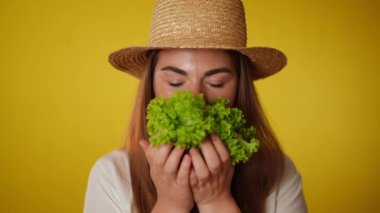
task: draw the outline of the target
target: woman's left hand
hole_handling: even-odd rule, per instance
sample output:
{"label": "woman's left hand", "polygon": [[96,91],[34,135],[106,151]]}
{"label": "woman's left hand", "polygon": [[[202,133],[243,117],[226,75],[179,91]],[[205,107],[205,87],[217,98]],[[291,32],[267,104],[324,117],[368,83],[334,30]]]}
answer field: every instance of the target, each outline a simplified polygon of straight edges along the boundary
{"label": "woman's left hand", "polygon": [[193,193],[194,200],[200,212],[240,212],[240,211],[231,193],[231,183],[233,176],[234,168],[231,162],[230,156],[228,151],[221,140],[217,135],[213,134],[211,137],[202,142],[200,150],[194,148],[189,151],[192,159],[192,163],[193,167],[190,174],[190,182]]}

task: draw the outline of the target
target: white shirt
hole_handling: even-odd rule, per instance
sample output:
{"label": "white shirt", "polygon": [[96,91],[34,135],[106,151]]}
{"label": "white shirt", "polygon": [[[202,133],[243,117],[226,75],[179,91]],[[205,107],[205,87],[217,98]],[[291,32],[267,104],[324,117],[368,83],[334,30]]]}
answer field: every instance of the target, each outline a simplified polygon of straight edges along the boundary
{"label": "white shirt", "polygon": [[[97,160],[90,173],[85,198],[84,213],[132,213],[132,191],[129,167],[129,163],[127,153],[121,150],[115,150]],[[285,157],[285,172],[284,177],[278,186],[266,199],[266,213],[306,213],[307,209],[302,189],[302,179],[296,168],[290,159],[291,158]]]}

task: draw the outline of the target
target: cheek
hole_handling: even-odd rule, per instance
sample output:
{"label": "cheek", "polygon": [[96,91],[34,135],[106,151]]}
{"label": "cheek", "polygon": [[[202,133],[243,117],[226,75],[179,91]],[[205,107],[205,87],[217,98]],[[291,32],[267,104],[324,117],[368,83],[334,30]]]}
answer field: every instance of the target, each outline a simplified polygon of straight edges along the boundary
{"label": "cheek", "polygon": [[223,88],[219,89],[207,89],[205,93],[206,99],[209,101],[218,98],[225,98],[231,101],[227,104],[231,107],[233,106],[236,98],[237,88],[237,83],[235,82],[232,83],[227,85]]}
{"label": "cheek", "polygon": [[236,84],[232,85],[230,87],[226,88],[225,93],[225,98],[226,98],[231,101],[229,103],[228,105],[231,107],[234,106],[236,97],[237,88]]}
{"label": "cheek", "polygon": [[170,97],[173,93],[173,91],[169,88],[167,84],[159,78],[155,78],[153,82],[153,88],[155,96],[158,97],[162,96],[165,97]]}

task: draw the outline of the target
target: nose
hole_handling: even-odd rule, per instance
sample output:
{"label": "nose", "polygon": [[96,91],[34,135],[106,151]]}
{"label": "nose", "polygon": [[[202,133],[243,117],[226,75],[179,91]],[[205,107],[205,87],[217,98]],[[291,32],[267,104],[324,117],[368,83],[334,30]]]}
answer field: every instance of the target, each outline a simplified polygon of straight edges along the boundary
{"label": "nose", "polygon": [[197,95],[201,93],[202,93],[205,100],[206,101],[208,100],[206,92],[204,87],[203,86],[201,81],[196,81],[192,82],[188,89],[189,90],[191,91],[193,95]]}
{"label": "nose", "polygon": [[190,85],[190,89],[189,87],[190,91],[194,94],[192,95],[198,95],[196,94],[202,93],[202,91],[201,86],[199,82],[194,82]]}

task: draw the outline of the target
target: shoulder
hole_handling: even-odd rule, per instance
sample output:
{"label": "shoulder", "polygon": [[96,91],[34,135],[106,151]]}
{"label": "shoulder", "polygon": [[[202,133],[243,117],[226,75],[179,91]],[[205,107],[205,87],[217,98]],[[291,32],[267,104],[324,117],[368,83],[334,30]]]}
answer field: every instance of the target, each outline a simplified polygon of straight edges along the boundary
{"label": "shoulder", "polygon": [[125,178],[125,173],[129,173],[129,163],[128,156],[126,152],[122,150],[115,150],[98,159],[93,166],[91,170],[90,176],[90,178],[92,174],[97,174],[110,178]]}
{"label": "shoulder", "polygon": [[130,179],[128,155],[125,151],[119,150],[115,150],[98,159],[93,166],[89,175],[87,189],[85,199],[85,206],[84,208],[85,212],[130,212],[125,208],[130,208],[132,195]]}
{"label": "shoulder", "polygon": [[[283,177],[279,184],[278,191],[278,196],[280,197],[285,196],[289,196],[288,192],[295,192],[302,191],[302,180],[301,176],[293,162],[290,157],[285,155],[284,157],[285,167]],[[295,194],[292,195],[295,196]]]}
{"label": "shoulder", "polygon": [[285,155],[284,158],[284,173],[282,178],[279,182],[274,190],[269,196],[267,200],[267,208],[272,209],[267,212],[282,212],[303,213],[307,212],[306,204],[303,193],[303,187],[302,178],[295,165],[289,156]]}

